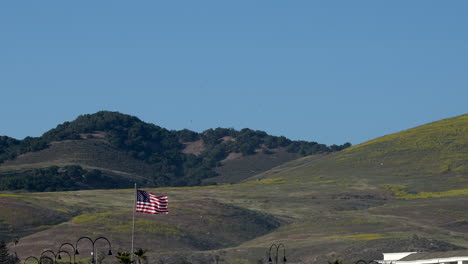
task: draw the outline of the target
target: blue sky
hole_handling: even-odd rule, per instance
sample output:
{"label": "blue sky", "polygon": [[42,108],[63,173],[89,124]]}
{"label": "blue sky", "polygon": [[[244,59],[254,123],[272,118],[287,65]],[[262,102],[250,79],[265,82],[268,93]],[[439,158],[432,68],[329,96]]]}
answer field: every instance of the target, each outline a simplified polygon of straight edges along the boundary
{"label": "blue sky", "polygon": [[71,121],[81,114],[93,113],[100,110],[110,110],[138,116],[143,120],[171,129],[187,128],[198,132],[214,127],[252,128],[294,139],[314,141],[327,144],[358,143],[437,120],[468,113],[468,21],[466,1],[280,1],[218,1],[2,1],[0,5],[0,134],[18,138],[37,136],[65,121]]}

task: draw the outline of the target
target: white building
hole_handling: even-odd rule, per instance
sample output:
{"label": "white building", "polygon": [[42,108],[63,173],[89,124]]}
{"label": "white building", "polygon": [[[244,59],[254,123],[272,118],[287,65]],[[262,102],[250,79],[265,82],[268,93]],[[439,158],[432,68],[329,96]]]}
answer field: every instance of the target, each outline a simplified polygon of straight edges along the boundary
{"label": "white building", "polygon": [[436,252],[428,253],[409,252],[389,253],[383,253],[383,260],[379,260],[378,262],[384,264],[433,264],[437,263],[444,264],[468,264],[468,250],[461,250],[459,251]]}

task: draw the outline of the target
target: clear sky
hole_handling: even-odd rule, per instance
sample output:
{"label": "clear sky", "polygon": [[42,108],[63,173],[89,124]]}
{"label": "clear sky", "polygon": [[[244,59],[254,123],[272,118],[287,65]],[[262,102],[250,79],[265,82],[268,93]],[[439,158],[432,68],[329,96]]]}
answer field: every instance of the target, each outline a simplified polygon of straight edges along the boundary
{"label": "clear sky", "polygon": [[273,0],[199,1],[51,1],[0,1],[0,134],[20,139],[26,136],[38,136],[62,122],[74,120],[78,115],[108,110],[134,115],[145,121],[170,129],[187,128],[199,132],[209,128],[224,127],[259,129],[274,135],[329,144],[358,143],[437,120],[468,113],[468,1],[403,0],[399,1],[298,1]]}

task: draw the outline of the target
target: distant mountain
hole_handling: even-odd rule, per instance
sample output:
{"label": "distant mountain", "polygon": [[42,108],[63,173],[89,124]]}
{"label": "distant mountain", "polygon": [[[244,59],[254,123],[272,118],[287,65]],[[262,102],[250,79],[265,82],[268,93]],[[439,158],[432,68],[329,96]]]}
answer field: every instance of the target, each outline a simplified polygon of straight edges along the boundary
{"label": "distant mountain", "polygon": [[[102,111],[94,114],[81,115],[74,121],[64,123],[36,138],[27,137],[23,140],[18,140],[5,136],[0,137],[0,190],[9,190],[24,189],[34,191],[48,191],[105,188],[120,188],[132,186],[133,182],[153,187],[162,186],[190,186],[203,184],[210,184],[218,182],[235,182],[301,156],[339,151],[350,146],[350,144],[328,146],[315,142],[293,141],[283,137],[271,136],[264,132],[247,129],[237,130],[226,128],[209,129],[199,134],[189,130],[171,131],[153,124],[145,123],[136,117],[115,112]],[[223,170],[226,166],[230,170]]]}

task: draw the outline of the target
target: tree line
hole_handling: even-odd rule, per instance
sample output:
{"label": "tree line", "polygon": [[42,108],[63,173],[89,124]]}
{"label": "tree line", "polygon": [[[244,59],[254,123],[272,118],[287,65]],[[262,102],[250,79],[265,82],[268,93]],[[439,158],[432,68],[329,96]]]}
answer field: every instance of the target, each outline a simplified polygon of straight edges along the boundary
{"label": "tree line", "polygon": [[4,172],[0,173],[0,190],[24,190],[38,192],[63,191],[103,188],[117,188],[130,186],[132,183],[128,181],[105,175],[99,170],[94,169],[90,170],[87,170],[78,165],[71,165],[62,167],[56,166],[52,166],[44,168],[37,168],[28,170],[13,172]]}
{"label": "tree line", "polygon": [[[188,186],[199,185],[203,179],[216,176],[214,168],[231,153],[235,152],[244,155],[253,155],[259,150],[266,154],[271,154],[273,149],[282,148],[291,153],[297,153],[304,156],[313,154],[338,151],[350,147],[350,143],[328,146],[316,142],[298,141],[293,141],[283,136],[272,136],[263,131],[253,130],[246,128],[239,131],[231,128],[223,128],[209,129],[201,133],[196,132],[185,129],[178,131],[171,131],[153,124],[143,122],[136,117],[115,112],[101,111],[94,114],[81,115],[74,121],[61,124],[36,138],[28,137],[22,140],[18,140],[5,136],[0,137],[0,163],[24,153],[46,149],[53,141],[72,140],[82,140],[84,135],[90,137],[97,131],[105,133],[108,141],[111,145],[126,152],[136,159],[144,161],[154,167],[155,172],[153,176],[147,180],[146,185],[158,187],[163,186]],[[32,185],[38,184],[37,189],[46,190],[39,177],[46,175],[53,181],[63,182],[64,177],[77,181],[76,185],[72,186],[51,187],[55,190],[66,190],[86,184],[91,187],[92,184],[68,172],[70,168],[58,168],[50,168],[28,171],[18,180],[0,178],[0,185],[9,186],[3,188],[17,188],[22,185],[30,189]],[[193,142],[202,139],[205,149],[200,155],[186,154],[181,151],[185,148],[184,142]],[[99,180],[99,172],[86,172],[93,173]]]}

